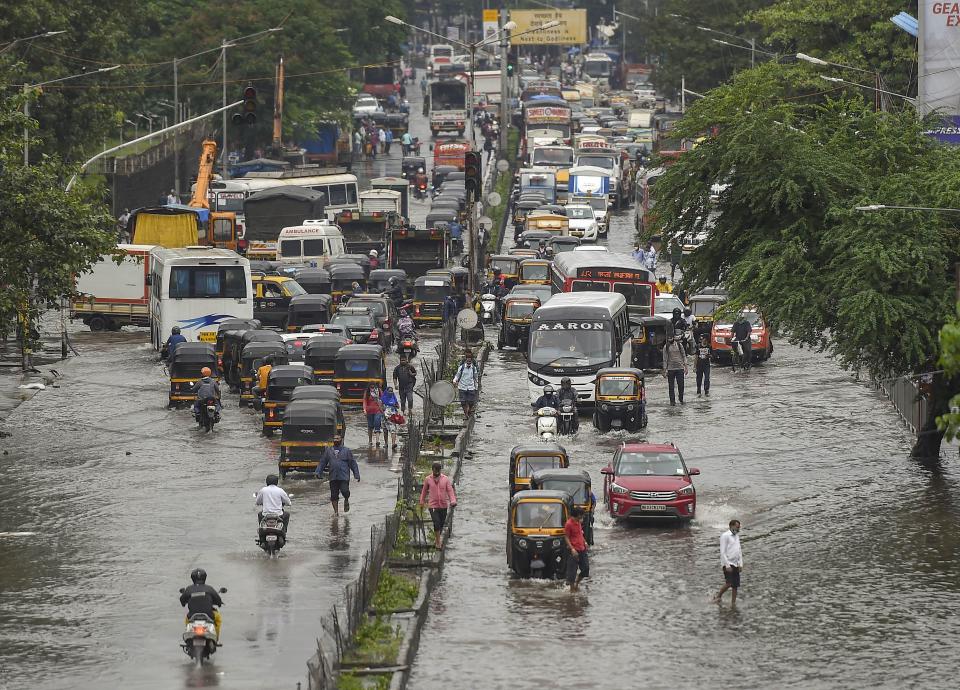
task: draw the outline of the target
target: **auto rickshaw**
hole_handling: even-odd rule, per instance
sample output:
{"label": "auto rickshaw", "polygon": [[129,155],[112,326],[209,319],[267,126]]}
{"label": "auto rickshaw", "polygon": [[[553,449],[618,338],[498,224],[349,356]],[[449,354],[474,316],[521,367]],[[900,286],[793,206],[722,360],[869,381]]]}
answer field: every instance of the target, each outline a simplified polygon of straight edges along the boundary
{"label": "auto rickshaw", "polygon": [[390,278],[396,277],[405,295],[407,291],[406,286],[408,277],[406,271],[402,269],[375,269],[370,272],[368,279],[368,288],[371,292],[378,293],[388,291]]}
{"label": "auto rickshaw", "polygon": [[650,317],[632,317],[630,321],[632,336],[631,340],[632,348],[632,366],[643,371],[662,370],[662,349],[666,343],[674,334],[672,322],[664,317],[652,316]]}
{"label": "auto rickshaw", "polygon": [[540,199],[521,199],[514,203],[513,217],[512,219],[514,226],[514,240],[516,241],[524,231],[526,217],[529,212],[539,207],[542,203]]}
{"label": "auto rickshaw", "polygon": [[451,280],[449,276],[433,275],[425,275],[417,278],[414,283],[413,308],[412,320],[418,325],[442,325],[443,303],[452,292]]}
{"label": "auto rickshaw", "polygon": [[337,430],[341,435],[345,432],[346,424],[342,409],[341,401],[339,393],[333,384],[322,384],[318,382],[316,384],[297,387],[292,393],[290,401],[305,400],[327,401],[335,404],[337,413],[337,419],[336,426]]}
{"label": "auto rickshaw", "polygon": [[502,278],[505,286],[508,290],[518,283],[519,277],[519,268],[522,258],[517,256],[500,254],[491,256],[489,261],[488,268],[491,272],[494,268],[500,269]]}
{"label": "auto rickshaw", "polygon": [[509,255],[518,257],[522,260],[534,258],[538,258],[538,254],[537,250],[519,247],[513,247],[508,252]]}
{"label": "auto rickshaw", "polygon": [[204,367],[209,367],[214,377],[219,378],[218,360],[214,343],[194,342],[181,342],[167,359],[167,364],[170,380],[168,407],[178,407],[188,403],[192,404],[196,397],[191,391],[194,384],[202,377],[200,373]]}
{"label": "auto rickshaw", "polygon": [[582,244],[581,239],[577,237],[569,236],[562,236],[558,235],[553,237],[547,242],[548,246],[553,248],[555,254],[573,250]]}
{"label": "auto rickshaw", "polygon": [[531,294],[509,295],[504,302],[504,307],[497,344],[498,350],[506,346],[516,347],[518,350],[525,351],[529,336],[529,331],[533,313],[540,305],[540,300]]}
{"label": "auto rickshaw", "polygon": [[550,270],[551,266],[551,262],[545,259],[529,258],[524,260],[520,263],[518,284],[537,284],[548,285],[551,281]]}
{"label": "auto rickshaw", "polygon": [[334,357],[334,382],[344,405],[362,403],[364,393],[371,381],[376,382],[383,388],[386,384],[386,373],[385,356],[382,348],[378,345],[369,345],[352,344],[341,347]]}
{"label": "auto rickshaw", "polygon": [[547,230],[526,230],[521,233],[517,242],[517,246],[530,249],[537,249],[540,241],[547,242],[555,235]]}
{"label": "auto rickshaw", "polygon": [[286,331],[291,333],[298,332],[302,326],[312,324],[323,324],[329,322],[333,312],[333,299],[330,295],[320,294],[303,294],[291,298],[288,310]]}
{"label": "auto rickshaw", "polygon": [[695,319],[693,330],[695,337],[700,338],[705,337],[709,338],[715,319],[715,313],[726,301],[726,296],[717,294],[701,294],[690,297],[689,302],[689,306]]}
{"label": "auto rickshaw", "polygon": [[300,399],[289,401],[282,414],[282,430],[278,468],[280,477],[285,477],[288,472],[311,472],[315,471],[326,448],[332,446],[334,437],[337,432],[337,403],[329,400]]}
{"label": "auto rickshaw", "polygon": [[250,320],[232,320],[236,321],[246,321],[251,325],[247,326],[239,325],[218,331],[215,347],[217,351],[219,368],[225,380],[232,390],[240,384],[237,375],[237,366],[242,346],[242,338],[245,333],[260,328],[259,322],[254,319]]}
{"label": "auto rickshaw", "polygon": [[563,469],[542,470],[535,472],[531,478],[531,490],[546,490],[565,491],[571,496],[573,504],[583,509],[586,515],[583,524],[584,535],[588,544],[593,545],[593,527],[596,499],[592,491],[592,484],[590,476],[586,470],[575,468],[561,468]]}
{"label": "auto rickshaw", "polygon": [[536,470],[563,468],[569,467],[569,458],[565,449],[557,444],[539,444],[534,446],[517,445],[511,450],[509,475],[511,494],[530,488],[530,478]]}
{"label": "auto rickshaw", "polygon": [[643,373],[639,369],[627,368],[605,368],[598,371],[595,381],[595,405],[592,423],[599,432],[604,433],[611,429],[622,429],[626,431],[635,432],[647,427],[646,397]]}
{"label": "auto rickshaw", "polygon": [[334,334],[322,334],[311,337],[304,349],[304,363],[312,368],[317,383],[333,385],[334,381],[334,363],[337,352],[344,346],[351,343],[350,339]]}
{"label": "auto rickshaw", "polygon": [[307,385],[313,385],[315,381],[311,368],[306,365],[298,364],[294,365],[274,365],[270,371],[266,390],[261,392],[257,386],[254,392],[262,394],[263,400],[255,398],[254,407],[263,410],[263,421],[262,432],[264,436],[269,436],[283,425],[283,415],[293,390],[298,386]]}
{"label": "auto rickshaw", "polygon": [[470,272],[468,268],[460,266],[456,266],[449,269],[450,275],[452,279],[452,285],[454,294],[461,295],[465,294],[469,286],[470,276]]}
{"label": "auto rickshaw", "polygon": [[346,262],[329,265],[329,270],[331,281],[331,294],[335,305],[339,304],[342,300],[344,295],[349,295],[354,291],[352,286],[354,282],[359,283],[360,287],[360,292],[366,292],[366,277],[362,267],[352,262]]}
{"label": "auto rickshaw", "polygon": [[425,158],[416,156],[403,156],[401,162],[401,176],[405,178],[412,184],[417,173],[418,169],[423,169],[425,172],[427,168]]}
{"label": "auto rickshaw", "polygon": [[294,275],[296,282],[301,285],[308,294],[331,294],[331,280],[329,271],[321,268],[303,268],[297,270]]}
{"label": "auto rickshaw", "polygon": [[449,208],[440,208],[438,209],[432,209],[427,213],[425,221],[425,228],[429,230],[442,227],[446,230],[452,222],[459,222],[460,214],[457,209]]}
{"label": "auto rickshaw", "polygon": [[260,329],[261,325],[260,321],[256,319],[248,319],[232,318],[219,322],[215,342],[215,348],[217,356],[222,359],[225,352],[225,335],[227,331],[243,331]]}
{"label": "auto rickshaw", "polygon": [[518,576],[540,578],[564,578],[566,573],[566,559],[569,551],[564,538],[564,526],[573,509],[573,500],[567,491],[543,490],[525,490],[515,493],[510,499],[507,525],[507,564]]}
{"label": "auto rickshaw", "polygon": [[433,168],[432,180],[431,183],[434,188],[438,188],[445,180],[448,174],[458,170],[457,166],[447,165],[438,165]]}
{"label": "auto rickshaw", "polygon": [[271,342],[251,342],[244,346],[240,355],[237,374],[239,394],[239,406],[251,405],[255,396],[253,390],[258,368],[262,365],[265,358],[269,356],[273,357],[274,364],[285,364],[289,361],[286,347],[282,340]]}

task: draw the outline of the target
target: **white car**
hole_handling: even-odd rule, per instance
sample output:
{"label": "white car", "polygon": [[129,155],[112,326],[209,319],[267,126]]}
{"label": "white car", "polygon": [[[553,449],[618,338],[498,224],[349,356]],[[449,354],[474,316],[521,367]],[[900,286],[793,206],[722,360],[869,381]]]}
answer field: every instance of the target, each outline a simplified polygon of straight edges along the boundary
{"label": "white car", "polygon": [[682,314],[685,307],[680,298],[673,294],[669,293],[661,293],[655,297],[654,316],[665,317],[672,320],[674,308],[679,308]]}
{"label": "white car", "polygon": [[593,208],[586,204],[571,204],[566,206],[566,211],[569,222],[569,229],[572,236],[578,237],[585,241],[596,241],[598,237],[598,223]]}
{"label": "white car", "polygon": [[353,108],[353,116],[356,118],[363,117],[383,111],[376,97],[369,95],[360,95],[357,99]]}
{"label": "white car", "polygon": [[584,245],[580,246],[574,247],[573,251],[580,252],[596,251],[603,252],[608,252],[609,250],[607,246],[603,245]]}

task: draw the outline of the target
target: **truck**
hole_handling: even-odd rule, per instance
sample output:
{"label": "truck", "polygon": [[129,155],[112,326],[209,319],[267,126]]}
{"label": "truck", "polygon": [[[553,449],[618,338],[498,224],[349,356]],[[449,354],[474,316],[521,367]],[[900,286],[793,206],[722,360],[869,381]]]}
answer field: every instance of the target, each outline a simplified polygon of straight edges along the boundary
{"label": "truck", "polygon": [[352,211],[343,211],[335,216],[335,222],[340,228],[347,254],[368,254],[370,250],[383,251],[387,244],[388,238],[392,230],[402,225],[402,219],[398,213],[392,212],[375,211],[365,214]]}
{"label": "truck", "polygon": [[362,91],[380,98],[386,98],[392,94],[399,94],[399,69],[394,65],[368,66],[363,68],[363,86]]}
{"label": "truck", "polygon": [[302,142],[302,146],[305,150],[305,163],[325,166],[349,166],[352,160],[351,137],[350,131],[346,128],[341,127],[338,122],[319,122],[316,127],[316,135]]}
{"label": "truck", "polygon": [[370,215],[378,212],[383,213],[394,213],[402,217],[404,211],[401,192],[389,189],[375,188],[358,193],[359,199],[360,213],[364,215]]}
{"label": "truck", "polygon": [[458,136],[463,136],[468,118],[467,105],[467,87],[464,82],[454,79],[447,79],[430,83],[429,89],[429,120],[431,132],[434,137],[443,132],[456,132]]}
{"label": "truck", "polygon": [[653,71],[653,66],[648,64],[623,62],[621,65],[621,82],[626,90],[631,90],[637,87],[649,85]]}
{"label": "truck", "polygon": [[325,217],[326,195],[308,188],[290,185],[262,190],[252,194],[244,200],[243,207],[246,225],[245,232],[248,258],[274,260],[276,256],[278,235],[284,227],[301,226],[306,219],[321,219]]}
{"label": "truck", "polygon": [[70,302],[70,320],[80,320],[93,331],[117,330],[127,325],[150,326],[150,290],[148,277],[151,269],[151,252],[153,245],[119,244],[116,251],[120,255],[108,254],[104,256],[86,272],[77,277],[75,293]]}
{"label": "truck", "polygon": [[388,251],[388,267],[406,270],[409,281],[426,274],[428,270],[435,268],[445,268],[449,260],[449,231],[444,227],[428,229],[404,226],[391,229]]}
{"label": "truck", "polygon": [[484,101],[489,105],[498,105],[501,101],[501,73],[498,69],[491,71],[477,71],[473,73],[473,84],[474,102],[477,103]]}

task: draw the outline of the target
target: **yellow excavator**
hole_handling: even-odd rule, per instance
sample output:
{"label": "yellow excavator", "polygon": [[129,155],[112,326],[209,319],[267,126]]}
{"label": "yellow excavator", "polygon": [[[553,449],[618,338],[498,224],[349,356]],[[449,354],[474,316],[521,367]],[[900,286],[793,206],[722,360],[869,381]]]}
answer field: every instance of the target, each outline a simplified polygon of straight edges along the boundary
{"label": "yellow excavator", "polygon": [[[201,228],[200,242],[203,244],[237,251],[238,242],[236,214],[232,212],[210,212],[205,230]],[[217,143],[211,139],[205,139],[202,143],[197,178],[193,195],[187,206],[193,208],[210,210],[208,194],[217,153]]]}

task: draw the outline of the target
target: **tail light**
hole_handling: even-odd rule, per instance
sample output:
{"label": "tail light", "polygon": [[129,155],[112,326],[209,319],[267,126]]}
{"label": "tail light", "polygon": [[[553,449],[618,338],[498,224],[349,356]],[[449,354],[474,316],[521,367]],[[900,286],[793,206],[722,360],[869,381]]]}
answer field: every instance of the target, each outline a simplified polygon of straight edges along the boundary
{"label": "tail light", "polygon": [[379,335],[376,329],[374,329],[370,331],[369,340],[378,340]]}
{"label": "tail light", "polygon": [[248,244],[247,240],[243,239],[239,239],[238,242],[238,248],[242,250],[246,250],[248,246]]}
{"label": "tail light", "polygon": [[196,625],[193,627],[193,631],[194,635],[205,635],[206,631],[206,630],[205,626],[201,625]]}
{"label": "tail light", "polygon": [[420,305],[415,305],[414,307],[414,311],[415,315],[419,316],[420,314],[421,308],[420,310]]}

